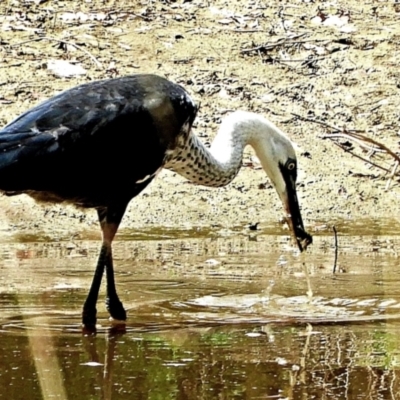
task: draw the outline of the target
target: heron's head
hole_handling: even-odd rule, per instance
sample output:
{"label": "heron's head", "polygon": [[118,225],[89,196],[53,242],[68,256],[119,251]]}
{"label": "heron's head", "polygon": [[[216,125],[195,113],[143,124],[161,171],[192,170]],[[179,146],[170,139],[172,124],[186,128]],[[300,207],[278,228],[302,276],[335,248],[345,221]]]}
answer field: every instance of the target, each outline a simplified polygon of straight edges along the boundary
{"label": "heron's head", "polygon": [[305,231],[302,219],[296,190],[297,170],[297,160],[293,144],[287,136],[269,121],[262,117],[252,114],[254,119],[254,125],[251,129],[252,132],[249,143],[254,148],[263,168],[272,182],[283,204],[286,220],[297,242],[300,251],[305,250],[308,245],[312,243],[312,237]]}

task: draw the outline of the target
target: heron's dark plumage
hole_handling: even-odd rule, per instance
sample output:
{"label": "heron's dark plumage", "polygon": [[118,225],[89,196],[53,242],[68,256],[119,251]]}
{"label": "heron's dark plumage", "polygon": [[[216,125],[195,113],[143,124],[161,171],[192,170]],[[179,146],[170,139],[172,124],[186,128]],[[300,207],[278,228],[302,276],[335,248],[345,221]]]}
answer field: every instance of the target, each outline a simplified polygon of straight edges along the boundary
{"label": "heron's dark plumage", "polygon": [[[161,167],[167,150],[172,148],[184,124],[191,126],[196,114],[196,107],[182,87],[156,75],[137,75],[88,83],[63,92],[26,112],[0,131],[0,189],[10,194],[26,192],[41,200],[66,201],[85,207],[105,207],[116,202],[127,202],[141,191],[151,180],[152,175]],[[140,183],[147,176],[151,177]]]}
{"label": "heron's dark plumage", "polygon": [[182,87],[158,76],[144,74],[88,83],[63,92],[24,113],[0,131],[0,190],[8,195],[26,193],[38,200],[57,202],[69,202],[79,206],[96,208],[103,236],[102,245],[91,287],[83,308],[82,321],[86,327],[93,327],[96,322],[96,305],[102,277],[105,270],[107,281],[107,305],[112,318],[126,320],[126,313],[116,291],[113,271],[112,242],[129,201],[148,185],[178,145],[182,145],[182,138],[187,138],[197,111],[196,107],[187,93]]}

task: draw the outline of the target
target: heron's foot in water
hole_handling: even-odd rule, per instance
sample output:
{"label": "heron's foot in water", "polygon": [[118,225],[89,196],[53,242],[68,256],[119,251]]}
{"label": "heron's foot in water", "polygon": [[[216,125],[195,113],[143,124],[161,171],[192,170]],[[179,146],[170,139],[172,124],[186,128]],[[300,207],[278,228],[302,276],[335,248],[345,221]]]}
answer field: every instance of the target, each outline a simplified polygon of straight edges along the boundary
{"label": "heron's foot in water", "polygon": [[96,322],[97,309],[95,307],[91,307],[84,305],[82,313],[82,323],[85,328],[89,328],[90,329],[95,328]]}
{"label": "heron's foot in water", "polygon": [[115,297],[107,297],[106,300],[106,307],[109,312],[111,317],[115,320],[122,321],[126,321],[127,317],[127,315],[122,303],[117,296]]}

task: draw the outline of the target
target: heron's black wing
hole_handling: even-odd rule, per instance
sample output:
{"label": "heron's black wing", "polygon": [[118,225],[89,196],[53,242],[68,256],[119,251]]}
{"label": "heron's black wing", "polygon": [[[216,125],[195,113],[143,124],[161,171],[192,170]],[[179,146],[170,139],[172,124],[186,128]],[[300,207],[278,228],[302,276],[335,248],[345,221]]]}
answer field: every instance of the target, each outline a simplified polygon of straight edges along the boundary
{"label": "heron's black wing", "polygon": [[86,141],[90,141],[98,135],[106,135],[115,136],[122,131],[126,132],[130,129],[132,133],[139,128],[154,128],[157,122],[151,105],[159,100],[167,99],[180,103],[173,110],[174,115],[161,115],[165,122],[174,118],[177,119],[167,132],[162,132],[163,126],[157,126],[161,142],[171,139],[164,135],[177,135],[180,128],[195,111],[195,105],[190,110],[190,103],[182,101],[185,91],[177,85],[158,77],[150,75],[138,75],[132,77],[128,77],[105,81],[100,81],[82,85],[64,92],[52,98],[24,113],[0,131],[0,168],[29,157],[38,157],[51,152],[64,152],[75,148]]}
{"label": "heron's black wing", "polygon": [[[46,190],[46,179],[41,175],[54,172],[58,174],[60,180],[77,185],[95,174],[111,179],[111,174],[123,171],[130,174],[131,181],[142,179],[148,174],[152,174],[161,166],[165,151],[179,133],[182,126],[187,122],[192,123],[196,112],[196,107],[182,88],[162,78],[151,75],[137,75],[110,80],[93,82],[70,89],[46,101],[23,114],[0,131],[0,190]],[[10,168],[20,178],[12,180],[8,172]],[[71,175],[76,175],[75,183],[69,181]],[[101,185],[100,181],[92,184]]]}

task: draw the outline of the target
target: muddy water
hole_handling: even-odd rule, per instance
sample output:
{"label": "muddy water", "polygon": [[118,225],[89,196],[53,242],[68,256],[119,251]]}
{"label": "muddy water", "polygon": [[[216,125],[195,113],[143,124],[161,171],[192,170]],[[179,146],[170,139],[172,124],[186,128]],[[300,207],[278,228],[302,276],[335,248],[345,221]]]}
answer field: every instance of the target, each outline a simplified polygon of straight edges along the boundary
{"label": "muddy water", "polygon": [[335,252],[332,230],[323,228],[314,235],[314,243],[305,257],[292,248],[283,231],[276,235],[277,226],[265,227],[259,231],[250,231],[246,228],[181,231],[172,230],[135,232],[123,231],[115,243],[114,252],[119,293],[129,313],[125,331],[112,329],[103,304],[99,303],[99,327],[96,335],[84,334],[80,326],[80,310],[90,283],[99,245],[91,234],[86,240],[53,242],[45,237],[3,237],[0,250],[0,398],[9,399],[356,399],[400,399],[400,285],[399,260],[400,228],[390,222],[366,221],[348,224],[338,221],[339,249],[334,274]]}

